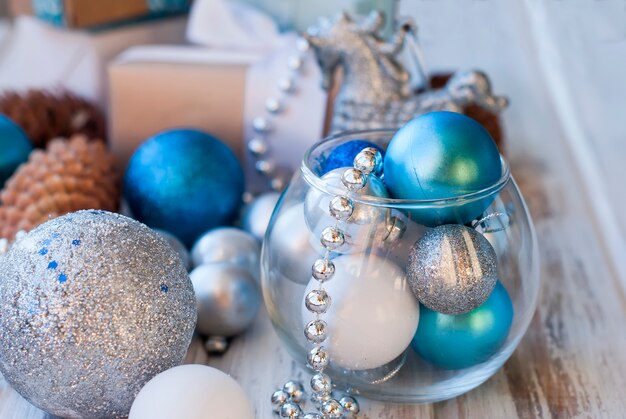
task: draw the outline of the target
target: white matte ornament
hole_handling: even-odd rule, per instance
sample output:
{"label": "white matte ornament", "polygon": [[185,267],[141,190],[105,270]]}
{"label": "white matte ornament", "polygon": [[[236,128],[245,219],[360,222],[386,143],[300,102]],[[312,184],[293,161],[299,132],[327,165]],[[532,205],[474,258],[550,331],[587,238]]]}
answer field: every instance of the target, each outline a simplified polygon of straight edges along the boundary
{"label": "white matte ornament", "polygon": [[253,412],[251,404],[241,386],[232,378],[226,374],[212,367],[201,365],[183,365],[168,370],[159,374],[147,383],[139,393],[133,403],[128,419],[170,419],[174,418],[197,419],[217,418],[222,419],[254,419]]}
{"label": "white matte ornament", "polygon": [[242,230],[231,227],[221,227],[210,231],[206,233],[197,240],[192,249],[191,254],[194,266],[219,262],[225,262],[234,264],[248,270],[254,277],[258,279],[260,275],[260,246],[258,242],[254,237]]}
{"label": "white matte ornament", "polygon": [[[380,367],[396,359],[409,345],[417,329],[419,317],[419,305],[408,285],[404,271],[393,263],[372,254],[366,258],[361,255],[346,255],[337,257],[334,261],[336,268],[333,280],[324,284],[324,288],[334,301],[323,317],[329,326],[327,339],[325,345],[331,355],[331,364],[342,368],[354,370],[366,370]],[[303,305],[302,313],[304,324],[315,318]],[[305,291],[305,295],[319,286],[317,281],[311,280]]]}

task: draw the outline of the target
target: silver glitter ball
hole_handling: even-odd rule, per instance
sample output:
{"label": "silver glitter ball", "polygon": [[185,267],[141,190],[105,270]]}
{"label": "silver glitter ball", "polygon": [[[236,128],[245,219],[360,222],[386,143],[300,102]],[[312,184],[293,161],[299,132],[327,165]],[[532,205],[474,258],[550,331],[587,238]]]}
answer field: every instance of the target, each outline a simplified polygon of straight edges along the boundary
{"label": "silver glitter ball", "polygon": [[367,176],[363,172],[358,169],[350,168],[345,170],[342,176],[342,182],[347,189],[351,191],[358,191],[365,187],[367,180]]}
{"label": "silver glitter ball", "polygon": [[320,410],[322,414],[325,418],[332,419],[340,419],[343,415],[343,408],[339,401],[335,400],[334,398],[323,403]]}
{"label": "silver glitter ball", "polygon": [[305,336],[309,342],[314,343],[320,343],[324,341],[327,337],[327,323],[323,320],[317,319],[309,322],[305,327],[304,332]]}
{"label": "silver glitter ball", "polygon": [[64,417],[126,417],[137,392],[155,375],[182,362],[192,337],[196,316],[194,293],[186,271],[177,254],[162,237],[144,225],[127,217],[103,211],[88,210],[69,214],[44,223],[17,241],[0,262],[0,371],[15,390],[36,406],[54,415]]}
{"label": "silver glitter ball", "polygon": [[188,270],[192,269],[192,264],[191,257],[189,252],[185,246],[178,238],[166,231],[158,229],[152,229],[163,237],[167,242],[175,251],[179,256],[184,267]]}
{"label": "silver glitter ball", "polygon": [[256,238],[257,240],[262,241],[265,235],[271,216],[280,196],[280,193],[274,192],[269,192],[259,196],[247,205],[243,213],[241,227],[247,232]]}
{"label": "silver glitter ball", "polygon": [[331,279],[335,272],[335,266],[333,262],[329,260],[325,259],[319,259],[314,262],[312,269],[312,276],[317,280],[323,283]]}
{"label": "silver glitter ball", "polygon": [[320,242],[324,248],[330,250],[334,250],[342,246],[345,242],[345,237],[343,231],[336,227],[326,227],[322,232],[320,238]]}
{"label": "silver glitter ball", "polygon": [[281,406],[280,411],[280,417],[285,418],[301,418],[303,413],[300,407],[297,403],[293,402],[287,402]]}
{"label": "silver glitter ball", "polygon": [[354,417],[360,412],[360,407],[356,399],[350,396],[343,396],[339,401],[343,408],[344,412],[344,414],[347,413]]}
{"label": "silver glitter ball", "polygon": [[220,262],[224,262],[236,265],[250,272],[254,277],[258,279],[260,275],[260,257],[261,247],[257,239],[250,234],[240,229],[229,227],[221,227],[209,231],[200,237],[193,246],[191,251],[191,255],[194,266],[209,264]]}
{"label": "silver glitter ball", "polygon": [[320,314],[325,313],[330,307],[332,301],[330,296],[325,290],[321,289],[322,290],[314,290],[308,293],[305,297],[305,305],[308,310],[313,313]]}
{"label": "silver glitter ball", "polygon": [[331,171],[322,176],[326,191],[311,187],[307,192],[305,199],[305,220],[310,230],[315,234],[319,236],[323,228],[334,224],[337,219],[346,220],[341,226],[344,233],[346,245],[336,250],[340,253],[350,253],[362,251],[370,243],[387,234],[385,226],[390,212],[388,208],[370,205],[356,201],[359,196],[367,196],[385,198],[389,196],[387,191],[381,179],[375,176],[369,175],[366,186],[357,192],[353,198],[348,198],[342,195],[338,196],[334,195],[346,193],[341,179],[345,168],[339,168]]}
{"label": "silver glitter ball", "polygon": [[274,392],[271,397],[271,403],[274,411],[278,413],[279,412],[281,407],[288,401],[290,397],[288,393],[281,389],[279,389]]}
{"label": "silver glitter ball", "polygon": [[289,396],[291,401],[298,403],[304,399],[304,389],[303,385],[299,382],[292,380],[285,382],[283,387],[283,391],[285,391]]}
{"label": "silver glitter ball", "polygon": [[308,413],[303,416],[303,419],[323,419],[323,418],[320,414],[316,413]]}
{"label": "silver glitter ball", "polygon": [[407,267],[407,275],[410,286],[421,303],[432,310],[453,315],[469,312],[483,304],[492,292],[497,282],[497,258],[494,249],[484,236],[472,229],[461,225],[441,225],[429,231],[415,243],[409,254],[409,263]]}
{"label": "silver glitter ball", "polygon": [[326,374],[319,372],[314,374],[310,382],[311,389],[318,394],[330,394],[332,390],[332,381],[330,377]]}
{"label": "silver glitter ball", "polygon": [[316,371],[320,371],[327,367],[330,361],[330,357],[327,351],[324,347],[316,347],[311,350],[307,355],[307,360],[309,365]]}
{"label": "silver glitter ball", "polygon": [[261,303],[261,297],[259,287],[255,278],[246,270],[239,266],[227,263],[214,263],[198,266],[190,274],[196,296],[198,315],[197,329],[200,333],[210,336],[215,335],[229,337],[239,334],[249,327],[255,318]]}

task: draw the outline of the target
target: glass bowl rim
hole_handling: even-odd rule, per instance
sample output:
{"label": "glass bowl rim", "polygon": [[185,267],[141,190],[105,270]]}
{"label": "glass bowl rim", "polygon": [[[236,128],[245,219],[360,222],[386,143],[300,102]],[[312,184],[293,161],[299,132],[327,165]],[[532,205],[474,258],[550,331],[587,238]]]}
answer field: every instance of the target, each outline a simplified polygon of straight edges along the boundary
{"label": "glass bowl rim", "polygon": [[331,142],[352,137],[376,134],[392,136],[398,130],[387,128],[358,130],[345,131],[330,135],[315,143],[307,149],[301,164],[301,171],[307,183],[322,192],[332,195],[349,195],[351,200],[357,202],[368,205],[386,207],[409,208],[441,208],[460,205],[483,199],[496,194],[505,187],[511,178],[510,167],[506,159],[500,153],[500,158],[502,169],[501,177],[495,182],[487,187],[477,191],[457,196],[432,199],[402,199],[368,196],[348,192],[344,189],[330,185],[313,171],[309,164],[312,153],[320,147]]}

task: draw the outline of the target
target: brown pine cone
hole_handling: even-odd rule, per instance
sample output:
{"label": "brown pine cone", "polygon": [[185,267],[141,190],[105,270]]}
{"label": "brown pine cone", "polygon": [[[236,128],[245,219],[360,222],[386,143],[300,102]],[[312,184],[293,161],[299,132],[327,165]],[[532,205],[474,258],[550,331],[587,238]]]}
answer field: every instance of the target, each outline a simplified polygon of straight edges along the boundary
{"label": "brown pine cone", "polygon": [[0,96],[0,114],[4,114],[11,119],[23,129],[36,147],[45,147],[48,140],[60,137],[68,138],[75,134],[83,134],[90,138],[105,139],[105,122],[102,113],[96,106],[85,100],[67,92],[56,94],[41,90],[30,90],[24,93],[8,92]]}
{"label": "brown pine cone", "polygon": [[6,183],[0,195],[0,237],[12,240],[17,232],[21,230],[27,231],[51,218],[82,209],[102,209],[115,212],[118,208],[120,195],[119,178],[114,165],[114,157],[107,151],[103,142],[98,140],[89,140],[84,135],[76,135],[69,139],[57,139],[50,141],[46,150],[36,150],[32,152],[27,163],[23,164]]}

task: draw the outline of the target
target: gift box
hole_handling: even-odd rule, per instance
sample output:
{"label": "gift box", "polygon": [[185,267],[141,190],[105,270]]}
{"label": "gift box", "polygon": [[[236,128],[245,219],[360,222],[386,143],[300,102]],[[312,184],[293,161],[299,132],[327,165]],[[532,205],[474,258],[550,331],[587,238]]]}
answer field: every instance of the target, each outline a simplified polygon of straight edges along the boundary
{"label": "gift box", "polygon": [[77,28],[93,27],[112,24],[120,22],[184,12],[189,8],[189,0],[109,0],[105,1],[97,0],[11,0],[10,8],[14,15],[27,14],[33,14],[43,20],[58,26]]}
{"label": "gift box", "polygon": [[248,66],[259,57],[253,54],[219,51],[193,46],[147,46],[133,48],[120,55],[109,67],[109,121],[110,145],[120,167],[124,168],[135,149],[149,137],[163,130],[183,127],[201,129],[216,136],[228,144],[241,160],[243,156],[245,82]]}

